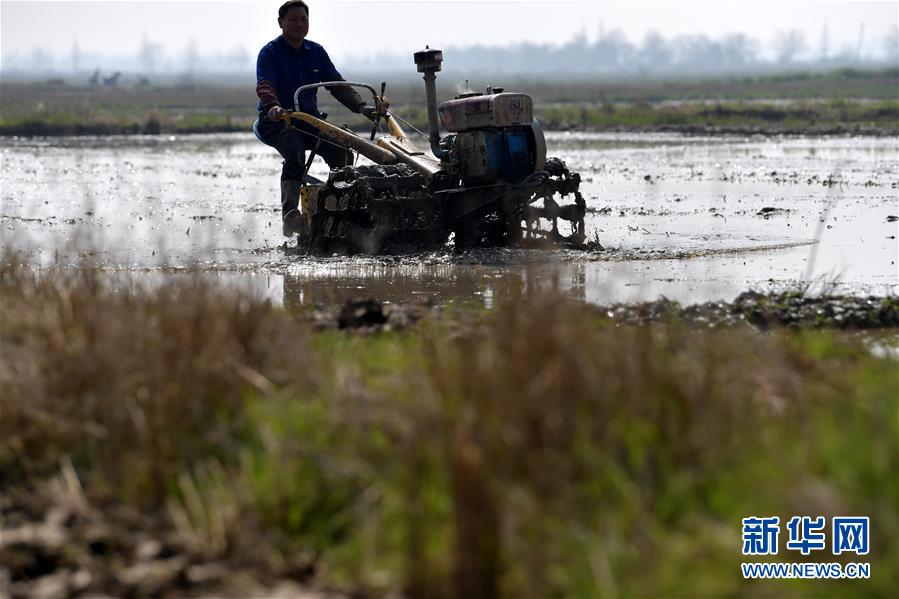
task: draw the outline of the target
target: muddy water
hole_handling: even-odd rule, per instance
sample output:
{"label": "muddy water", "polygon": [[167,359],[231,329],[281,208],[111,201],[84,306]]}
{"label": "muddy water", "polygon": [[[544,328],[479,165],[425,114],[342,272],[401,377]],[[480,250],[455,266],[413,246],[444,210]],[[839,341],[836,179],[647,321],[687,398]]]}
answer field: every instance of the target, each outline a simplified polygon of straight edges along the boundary
{"label": "muddy water", "polygon": [[[30,263],[76,267],[90,261],[109,271],[152,280],[190,269],[256,289],[289,306],[338,303],[358,294],[396,302],[428,297],[440,302],[472,301],[489,305],[510,292],[557,289],[577,300],[605,303],[656,299],[660,295],[686,303],[733,298],[746,289],[775,290],[808,281],[841,293],[884,295],[899,292],[897,263],[899,224],[887,218],[899,214],[899,144],[896,139],[856,138],[711,138],[637,134],[560,134],[548,134],[549,151],[581,174],[588,207],[587,234],[602,243],[603,251],[490,250],[458,255],[448,251],[412,257],[310,258],[299,255],[281,238],[278,197],[279,158],[249,135],[115,137],[42,140],[2,139],[2,246],[17,249]],[[326,178],[325,166],[317,161],[311,174]]]}

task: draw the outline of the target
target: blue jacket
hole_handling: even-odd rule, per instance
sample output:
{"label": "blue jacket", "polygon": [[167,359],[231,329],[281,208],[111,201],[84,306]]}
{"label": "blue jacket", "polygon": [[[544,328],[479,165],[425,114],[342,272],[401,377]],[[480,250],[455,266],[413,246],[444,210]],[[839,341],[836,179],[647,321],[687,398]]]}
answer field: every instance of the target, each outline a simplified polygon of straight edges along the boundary
{"label": "blue jacket", "polygon": [[[306,39],[298,51],[292,47],[280,36],[262,48],[258,55],[256,71],[257,85],[257,94],[260,98],[258,109],[263,113],[276,103],[286,109],[294,109],[293,95],[300,86],[313,83],[344,80],[321,45]],[[300,95],[299,108],[302,112],[317,114],[317,90],[310,90]],[[358,112],[358,106],[350,108]]]}

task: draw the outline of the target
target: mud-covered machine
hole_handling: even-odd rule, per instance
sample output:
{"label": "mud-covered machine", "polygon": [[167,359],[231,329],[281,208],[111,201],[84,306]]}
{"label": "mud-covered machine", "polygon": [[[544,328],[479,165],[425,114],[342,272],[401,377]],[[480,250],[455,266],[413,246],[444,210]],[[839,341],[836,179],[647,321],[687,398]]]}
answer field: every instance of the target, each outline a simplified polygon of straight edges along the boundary
{"label": "mud-covered machine", "polygon": [[[529,95],[488,88],[487,93],[467,92],[438,105],[436,97],[436,72],[441,71],[442,51],[427,48],[414,54],[415,63],[425,82],[431,156],[412,144],[388,107],[383,82],[379,95],[371,85],[349,82],[326,82],[303,86],[294,93],[294,105],[299,106],[299,95],[310,89],[344,85],[368,89],[373,97],[377,116],[370,140],[299,110],[283,115],[289,125],[293,118],[315,127],[325,141],[347,147],[370,159],[375,165],[333,169],[324,185],[307,177],[300,196],[309,229],[299,238],[313,253],[399,253],[432,249],[444,245],[452,234],[456,248],[543,243],[581,245],[585,239],[584,223],[585,203],[578,189],[581,178],[557,158],[547,158],[543,132],[533,116],[533,103]],[[381,120],[390,132],[374,141]],[[437,116],[450,134],[441,139]],[[555,198],[573,197],[572,203],[560,204]]]}

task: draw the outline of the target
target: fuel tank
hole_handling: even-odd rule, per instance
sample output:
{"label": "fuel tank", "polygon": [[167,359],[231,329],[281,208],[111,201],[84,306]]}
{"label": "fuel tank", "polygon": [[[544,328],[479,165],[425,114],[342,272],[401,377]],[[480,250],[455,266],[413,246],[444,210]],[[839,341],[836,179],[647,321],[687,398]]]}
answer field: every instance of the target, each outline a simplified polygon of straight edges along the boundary
{"label": "fuel tank", "polygon": [[529,126],[533,119],[533,102],[529,95],[521,93],[497,93],[473,95],[443,102],[438,105],[438,111],[443,127],[450,132],[460,132],[485,128],[501,128],[519,126]]}

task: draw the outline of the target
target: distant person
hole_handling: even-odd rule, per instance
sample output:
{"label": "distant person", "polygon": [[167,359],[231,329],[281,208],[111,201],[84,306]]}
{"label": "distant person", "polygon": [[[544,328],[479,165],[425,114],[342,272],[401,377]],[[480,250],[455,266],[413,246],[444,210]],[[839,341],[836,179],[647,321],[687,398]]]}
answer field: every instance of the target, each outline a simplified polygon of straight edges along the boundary
{"label": "distant person", "polygon": [[[279,118],[288,109],[294,109],[293,96],[298,87],[313,83],[344,80],[321,45],[306,39],[309,27],[309,7],[301,0],[289,0],[278,9],[278,23],[283,33],[264,46],[258,54],[256,71],[259,118],[256,131],[263,142],[277,149],[284,159],[281,180],[282,229],[287,238],[302,230],[305,221],[299,210],[299,194],[302,182],[306,150],[314,148],[317,140],[315,129],[304,123],[294,120],[295,129],[287,128]],[[327,88],[336,99],[352,111],[373,119],[374,108],[366,104],[359,94],[350,87]],[[350,156],[346,150],[323,140],[317,152],[332,169],[349,164]],[[303,112],[318,116],[316,89],[300,95],[298,108]]]}

